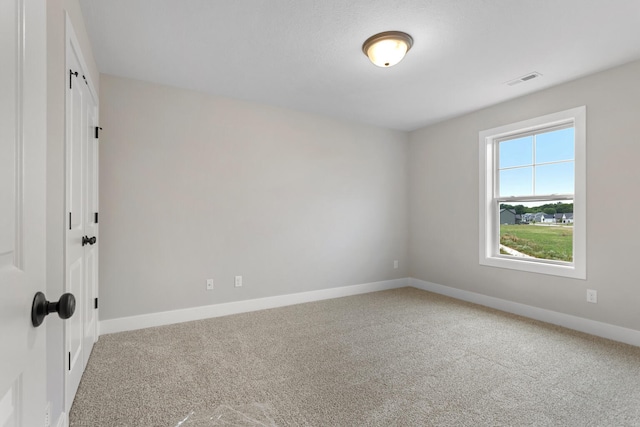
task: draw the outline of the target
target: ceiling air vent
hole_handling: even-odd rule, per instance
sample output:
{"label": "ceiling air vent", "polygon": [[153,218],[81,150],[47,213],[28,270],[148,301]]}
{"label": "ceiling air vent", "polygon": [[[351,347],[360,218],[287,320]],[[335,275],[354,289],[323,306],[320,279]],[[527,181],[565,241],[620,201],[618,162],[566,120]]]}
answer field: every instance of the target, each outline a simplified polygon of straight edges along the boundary
{"label": "ceiling air vent", "polygon": [[513,86],[542,76],[540,73],[534,71],[518,78],[507,82],[506,85]]}

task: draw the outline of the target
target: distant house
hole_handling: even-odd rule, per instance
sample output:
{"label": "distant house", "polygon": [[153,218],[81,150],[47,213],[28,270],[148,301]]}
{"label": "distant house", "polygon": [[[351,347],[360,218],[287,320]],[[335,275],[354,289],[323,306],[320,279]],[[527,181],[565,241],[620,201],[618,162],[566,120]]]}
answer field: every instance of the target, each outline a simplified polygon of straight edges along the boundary
{"label": "distant house", "polygon": [[522,222],[525,223],[529,223],[535,220],[535,215],[532,213],[524,213],[522,216]]}
{"label": "distant house", "polygon": [[516,217],[520,215],[517,215],[515,210],[504,208],[500,210],[500,224],[511,225],[515,224],[519,222]]}
{"label": "distant house", "polygon": [[556,224],[557,223],[562,223],[564,222],[565,214],[563,213],[556,213],[554,216]]}
{"label": "distant house", "polygon": [[538,223],[543,222],[545,213],[541,212],[539,212],[534,214],[533,220]]}
{"label": "distant house", "polygon": [[556,221],[555,215],[551,214],[543,214],[543,217],[541,222],[546,223],[555,223]]}
{"label": "distant house", "polygon": [[566,213],[565,212],[564,217],[562,222],[568,224],[573,224],[574,220],[573,217],[573,213]]}

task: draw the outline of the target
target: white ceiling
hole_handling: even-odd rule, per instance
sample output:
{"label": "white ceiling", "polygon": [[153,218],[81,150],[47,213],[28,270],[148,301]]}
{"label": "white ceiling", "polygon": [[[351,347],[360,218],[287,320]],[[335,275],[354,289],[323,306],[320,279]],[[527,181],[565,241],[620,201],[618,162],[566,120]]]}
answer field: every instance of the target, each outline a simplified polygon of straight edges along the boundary
{"label": "white ceiling", "polygon": [[[94,53],[100,72],[273,105],[402,130],[410,130],[640,58],[640,0],[230,0],[80,0]],[[403,61],[394,67],[383,69],[372,65],[361,51],[362,44],[370,35],[387,30],[405,31],[414,38],[414,46]],[[534,71],[541,73],[543,77],[511,87],[503,83]]]}

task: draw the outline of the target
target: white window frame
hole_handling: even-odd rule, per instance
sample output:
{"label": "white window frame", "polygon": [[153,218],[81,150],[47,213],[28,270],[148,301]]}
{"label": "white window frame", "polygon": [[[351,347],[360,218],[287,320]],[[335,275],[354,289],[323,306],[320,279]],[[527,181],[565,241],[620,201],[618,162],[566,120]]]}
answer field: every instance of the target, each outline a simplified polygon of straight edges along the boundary
{"label": "white window frame", "polygon": [[[479,240],[479,261],[481,265],[580,279],[586,279],[586,106],[571,109],[482,131],[479,134],[480,149],[479,164],[480,199],[479,220],[480,231]],[[498,145],[500,140],[528,132],[533,132],[555,126],[560,126],[572,123],[574,130],[575,139],[574,190],[573,199],[574,209],[573,262],[563,262],[550,260],[521,258],[499,254],[499,205],[496,200],[498,196]],[[566,200],[569,195],[549,195],[548,200]],[[545,200],[545,196],[535,196],[530,199]]]}

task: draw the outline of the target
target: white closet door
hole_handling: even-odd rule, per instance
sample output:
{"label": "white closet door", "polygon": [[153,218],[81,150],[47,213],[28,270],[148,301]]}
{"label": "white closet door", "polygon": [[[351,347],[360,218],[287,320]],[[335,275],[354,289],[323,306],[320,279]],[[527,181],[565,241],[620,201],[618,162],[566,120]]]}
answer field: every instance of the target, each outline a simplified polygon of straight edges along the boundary
{"label": "white closet door", "polygon": [[66,201],[68,220],[66,227],[66,264],[65,291],[74,294],[76,299],[76,315],[65,323],[66,350],[65,411],[70,410],[83,373],[89,359],[93,345],[97,337],[97,313],[96,304],[98,272],[98,179],[97,98],[88,78],[85,64],[74,31],[67,17],[67,35],[66,58],[67,64],[66,101]]}
{"label": "white closet door", "polygon": [[98,135],[96,130],[97,124],[97,107],[87,85],[87,106],[86,110],[88,129],[88,137],[86,141],[85,172],[85,196],[86,208],[84,214],[84,235],[89,237],[89,243],[84,246],[84,284],[85,300],[83,316],[84,350],[83,348],[85,368],[97,336],[97,293],[98,271],[98,254],[99,240],[98,225],[99,221],[98,208]]}
{"label": "white closet door", "polygon": [[76,301],[76,314],[65,323],[66,354],[65,399],[65,409],[68,413],[76,393],[84,368],[84,360],[83,349],[84,345],[83,314],[86,309],[86,299],[84,285],[84,219],[86,207],[85,183],[86,177],[85,165],[86,145],[89,129],[86,111],[87,105],[86,98],[87,94],[79,58],[72,48],[67,54],[67,64],[68,74],[66,104],[66,200],[67,210],[65,292],[74,294]]}

